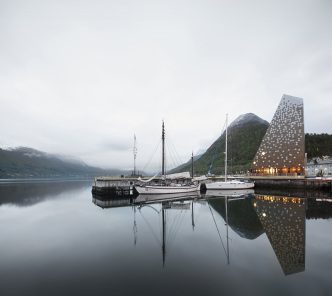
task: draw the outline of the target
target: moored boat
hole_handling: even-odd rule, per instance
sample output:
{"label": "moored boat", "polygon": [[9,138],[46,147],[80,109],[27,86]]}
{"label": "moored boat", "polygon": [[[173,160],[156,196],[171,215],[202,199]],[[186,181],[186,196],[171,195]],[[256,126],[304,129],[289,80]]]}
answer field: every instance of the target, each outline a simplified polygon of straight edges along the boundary
{"label": "moored boat", "polygon": [[225,139],[225,180],[223,181],[217,181],[208,183],[208,181],[205,185],[207,190],[232,190],[247,189],[254,188],[254,182],[250,181],[244,182],[245,181],[235,180],[228,180],[227,173],[227,126],[228,116],[226,113],[226,118]]}
{"label": "moored boat", "polygon": [[174,185],[165,185],[159,184],[161,185],[153,185],[135,186],[136,189],[139,194],[164,194],[183,193],[199,191],[199,185],[194,184],[190,185],[178,185],[180,186]]}
{"label": "moored boat", "polygon": [[190,176],[189,172],[185,172],[176,174],[166,175],[165,171],[165,134],[164,121],[162,124],[162,176],[158,183],[152,183],[154,178],[154,177],[146,181],[140,180],[135,186],[135,188],[139,194],[164,194],[183,193],[199,191],[200,189],[200,184],[193,181],[191,176]]}

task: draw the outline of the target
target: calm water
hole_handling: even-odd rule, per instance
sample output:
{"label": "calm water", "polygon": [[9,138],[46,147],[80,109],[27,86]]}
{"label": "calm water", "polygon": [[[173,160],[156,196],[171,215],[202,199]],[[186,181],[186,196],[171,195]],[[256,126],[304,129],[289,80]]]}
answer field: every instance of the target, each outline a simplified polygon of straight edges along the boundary
{"label": "calm water", "polygon": [[140,198],[136,200],[113,201],[92,197],[90,182],[49,182],[28,184],[0,184],[0,295],[332,295],[332,219],[332,203],[316,199],[300,199],[294,196],[288,198],[269,195],[250,195],[227,197],[198,196],[174,202],[144,200]]}

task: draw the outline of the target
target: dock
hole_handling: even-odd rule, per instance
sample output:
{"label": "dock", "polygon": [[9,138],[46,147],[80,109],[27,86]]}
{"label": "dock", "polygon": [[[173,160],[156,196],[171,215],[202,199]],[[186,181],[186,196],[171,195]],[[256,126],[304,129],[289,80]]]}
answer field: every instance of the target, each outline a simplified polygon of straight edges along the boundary
{"label": "dock", "polygon": [[[332,196],[332,178],[306,178],[303,176],[237,176],[228,178],[243,179],[248,179],[255,182],[255,191],[260,192],[297,192],[301,196],[316,196],[315,192],[322,193],[327,196]],[[136,177],[95,177],[92,189],[92,194],[100,196],[109,196],[121,198],[129,198],[136,197],[138,193],[135,188],[135,184],[140,180]],[[207,178],[213,181],[222,180],[224,176],[215,176]],[[201,183],[201,188],[204,192],[204,180]],[[149,177],[143,178],[148,179]]]}
{"label": "dock", "polygon": [[92,193],[99,196],[105,196],[124,197],[128,197],[137,195],[137,191],[135,189],[134,185],[137,181],[137,177],[96,177],[93,184],[92,189]]}
{"label": "dock", "polygon": [[260,189],[260,188],[281,189],[298,189],[319,191],[332,192],[332,178],[306,178],[303,176],[273,176],[269,177],[265,176],[264,177],[258,176],[248,176],[249,179],[255,182],[255,188]]}

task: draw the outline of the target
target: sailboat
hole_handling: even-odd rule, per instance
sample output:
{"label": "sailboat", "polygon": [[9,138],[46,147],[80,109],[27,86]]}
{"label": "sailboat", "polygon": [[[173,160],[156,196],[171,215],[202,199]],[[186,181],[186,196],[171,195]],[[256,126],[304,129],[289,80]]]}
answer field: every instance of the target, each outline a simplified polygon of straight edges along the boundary
{"label": "sailboat", "polygon": [[218,181],[214,182],[206,183],[206,189],[209,190],[232,190],[247,189],[254,188],[254,182],[246,182],[238,180],[228,180],[227,177],[227,143],[228,139],[227,134],[227,130],[228,114],[226,114],[226,118],[225,139],[225,180],[223,181]]}
{"label": "sailboat", "polygon": [[165,164],[165,133],[164,120],[162,123],[162,173],[161,171],[162,176],[160,182],[156,184],[149,183],[157,176],[155,176],[150,179],[145,181],[140,179],[139,184],[135,185],[135,188],[140,195],[149,194],[166,194],[183,193],[199,191],[200,189],[200,184],[193,182],[190,176],[189,172],[185,172],[181,173],[166,175]]}

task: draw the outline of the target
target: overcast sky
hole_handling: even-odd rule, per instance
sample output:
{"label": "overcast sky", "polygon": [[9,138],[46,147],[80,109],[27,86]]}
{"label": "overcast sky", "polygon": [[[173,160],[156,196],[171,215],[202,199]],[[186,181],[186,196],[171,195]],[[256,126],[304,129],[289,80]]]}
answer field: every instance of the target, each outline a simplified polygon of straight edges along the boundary
{"label": "overcast sky", "polygon": [[[136,133],[138,144],[137,164],[140,169],[146,166],[161,137],[161,120],[165,120],[167,134],[181,161],[189,159],[192,150],[196,152],[209,146],[221,133],[227,111],[231,120],[244,113],[252,112],[270,122],[283,93],[304,98],[306,132],[332,132],[332,0],[269,1],[177,0],[147,0],[35,1],[0,0],[0,147],[27,146],[52,153],[61,153],[76,156],[90,164],[105,167],[132,168],[133,133]],[[159,156],[151,161],[156,164]]]}

